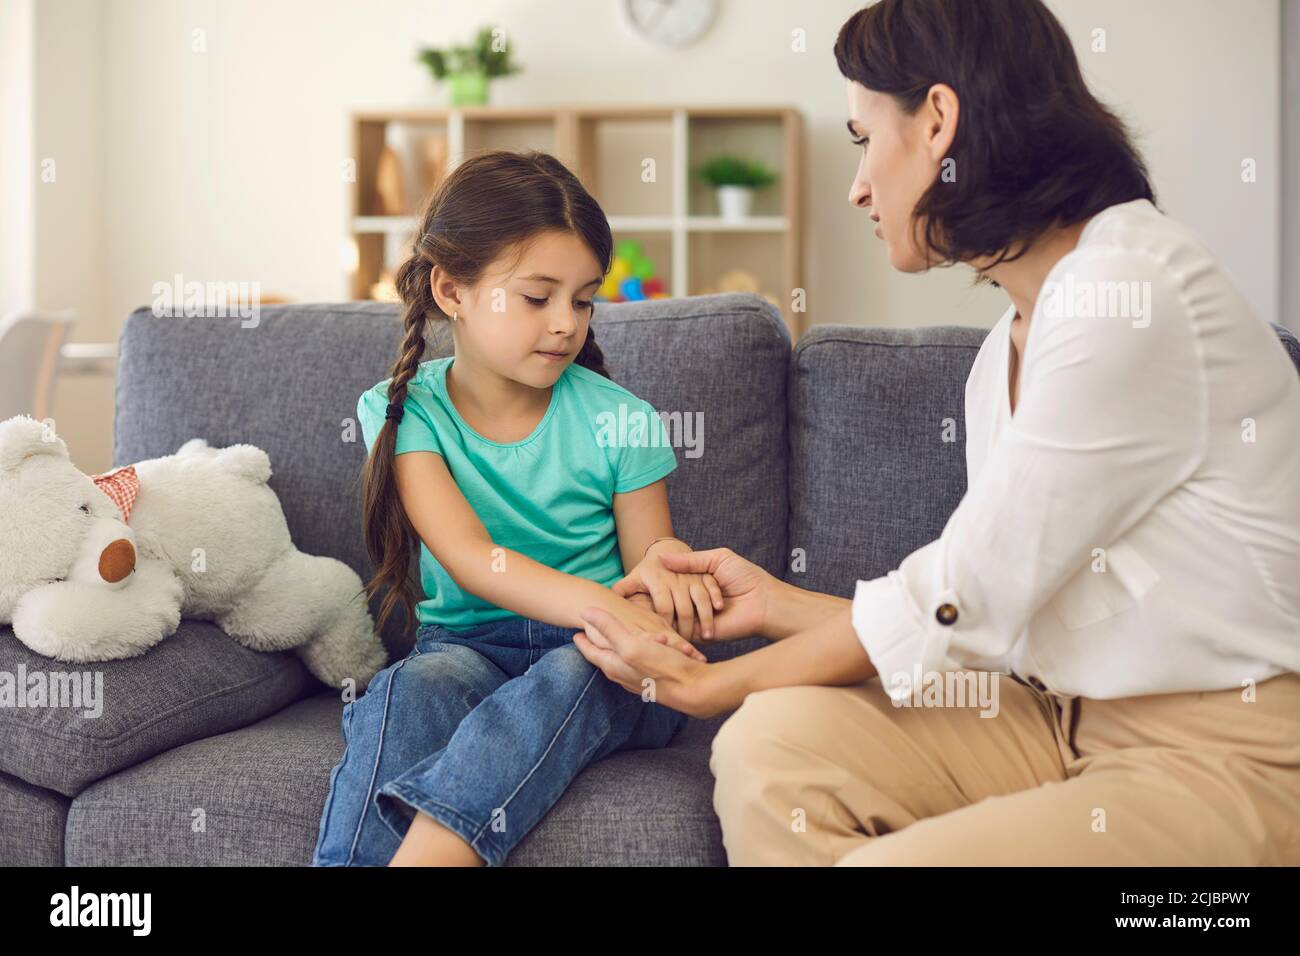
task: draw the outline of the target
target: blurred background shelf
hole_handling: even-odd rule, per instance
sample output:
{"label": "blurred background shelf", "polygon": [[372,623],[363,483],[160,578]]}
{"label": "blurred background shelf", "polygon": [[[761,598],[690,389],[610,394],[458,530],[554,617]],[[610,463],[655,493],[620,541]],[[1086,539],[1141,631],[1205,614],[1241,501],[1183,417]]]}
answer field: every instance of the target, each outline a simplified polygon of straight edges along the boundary
{"label": "blurred background shelf", "polygon": [[[803,331],[805,315],[791,310],[794,290],[803,287],[802,116],[789,106],[612,106],[568,107],[480,107],[357,112],[352,118],[356,170],[348,256],[352,295],[357,299],[394,299],[391,275],[410,248],[417,212],[427,195],[466,157],[491,149],[540,149],[553,154],[575,173],[606,211],[616,243],[636,242],[666,294],[678,297],[717,291],[756,291],[777,305],[795,338]],[[713,188],[695,173],[705,161],[725,153],[761,163],[778,174],[775,184],[755,192],[752,215],[737,220],[721,217]]]}

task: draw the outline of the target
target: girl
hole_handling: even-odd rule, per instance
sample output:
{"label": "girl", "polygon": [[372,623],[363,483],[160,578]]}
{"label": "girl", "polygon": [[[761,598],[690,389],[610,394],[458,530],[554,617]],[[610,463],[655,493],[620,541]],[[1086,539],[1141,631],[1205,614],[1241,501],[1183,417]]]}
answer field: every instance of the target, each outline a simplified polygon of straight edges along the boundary
{"label": "girl", "polygon": [[[332,773],[312,865],[499,865],[587,764],[619,749],[665,747],[687,720],[682,713],[625,692],[586,661],[571,642],[583,606],[596,605],[631,626],[658,629],[675,620],[684,640],[664,639],[683,654],[704,659],[689,640],[696,631],[709,638],[722,594],[711,575],[669,572],[658,555],[691,548],[673,537],[664,479],[677,465],[662,424],[650,406],[610,380],[590,325],[595,293],[612,262],[612,236],[604,213],[572,173],[549,154],[496,151],[464,161],[428,200],[410,257],[396,273],[406,329],[392,374],[359,397],[358,418],[369,453],[362,480],[364,534],[377,571],[366,587],[370,596],[387,586],[377,625],[381,629],[399,601],[419,625],[411,654],[379,673],[341,715],[346,751]],[[599,424],[623,405],[646,416],[651,432],[611,443]],[[421,363],[427,320],[450,321],[455,356]],[[609,589],[626,571],[634,573],[649,598],[630,602]],[[418,540],[423,600],[416,606],[407,572]]]}

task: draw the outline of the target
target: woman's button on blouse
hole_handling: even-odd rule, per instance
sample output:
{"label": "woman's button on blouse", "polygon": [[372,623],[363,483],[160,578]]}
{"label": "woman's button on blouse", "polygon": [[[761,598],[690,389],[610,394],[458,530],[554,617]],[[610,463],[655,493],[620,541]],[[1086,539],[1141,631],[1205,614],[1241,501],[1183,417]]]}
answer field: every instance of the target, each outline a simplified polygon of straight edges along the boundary
{"label": "woman's button on blouse", "polygon": [[940,624],[949,625],[955,623],[958,617],[958,611],[955,605],[948,603],[942,603],[937,608],[935,614],[936,619]]}

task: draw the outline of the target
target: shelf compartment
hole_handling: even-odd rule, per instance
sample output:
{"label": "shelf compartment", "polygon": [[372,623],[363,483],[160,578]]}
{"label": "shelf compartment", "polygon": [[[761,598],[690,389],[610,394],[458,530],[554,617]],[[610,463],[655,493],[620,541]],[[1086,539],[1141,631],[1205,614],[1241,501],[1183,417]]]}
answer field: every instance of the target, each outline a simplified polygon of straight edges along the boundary
{"label": "shelf compartment", "polygon": [[[673,214],[673,193],[676,186],[676,172],[673,161],[673,125],[670,117],[622,118],[600,118],[585,116],[576,121],[576,171],[586,188],[596,197],[611,220],[622,218],[668,217]],[[654,181],[642,181],[646,160],[653,160]]]}
{"label": "shelf compartment", "polygon": [[787,312],[791,291],[786,287],[783,234],[758,232],[692,232],[688,238],[688,295],[700,295],[719,291],[719,281],[725,273],[740,269],[752,274],[757,284],[756,293],[770,298],[783,313]]}
{"label": "shelf compartment", "polygon": [[736,155],[748,160],[760,162],[777,173],[777,180],[771,186],[755,191],[752,211],[755,217],[785,216],[784,195],[790,174],[787,167],[786,132],[782,114],[775,113],[769,116],[761,115],[732,117],[689,114],[687,160],[689,172],[689,186],[687,198],[687,214],[692,217],[717,217],[719,212],[715,188],[697,175],[696,170],[712,158],[722,155]]}

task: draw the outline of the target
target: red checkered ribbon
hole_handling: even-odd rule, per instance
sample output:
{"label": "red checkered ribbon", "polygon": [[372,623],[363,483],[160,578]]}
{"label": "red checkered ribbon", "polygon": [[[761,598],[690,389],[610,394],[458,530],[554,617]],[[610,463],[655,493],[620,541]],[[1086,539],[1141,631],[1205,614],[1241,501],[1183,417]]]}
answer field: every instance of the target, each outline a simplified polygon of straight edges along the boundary
{"label": "red checkered ribbon", "polygon": [[139,491],[139,480],[133,465],[118,468],[106,473],[90,476],[92,480],[115,504],[121,513],[123,522],[128,520]]}

